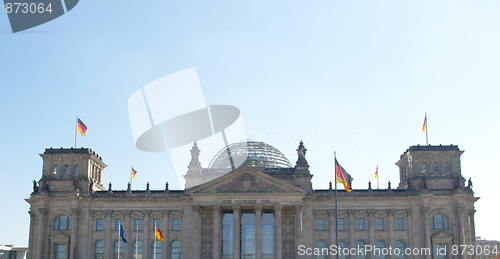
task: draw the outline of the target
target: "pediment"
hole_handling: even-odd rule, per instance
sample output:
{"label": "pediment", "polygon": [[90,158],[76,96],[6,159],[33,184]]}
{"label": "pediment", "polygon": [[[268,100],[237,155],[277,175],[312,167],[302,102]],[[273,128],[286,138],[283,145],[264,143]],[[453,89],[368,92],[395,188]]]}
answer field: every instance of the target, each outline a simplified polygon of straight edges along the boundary
{"label": "pediment", "polygon": [[162,218],[163,216],[163,214],[159,212],[155,211],[153,212],[151,212],[150,215],[151,218]]}
{"label": "pediment", "polygon": [[358,217],[366,217],[368,214],[366,212],[362,211],[359,211],[354,214],[354,215]]}
{"label": "pediment", "polygon": [[393,215],[398,216],[405,217],[409,215],[405,212],[401,210],[400,210]]}
{"label": "pediment", "polygon": [[70,239],[70,236],[67,235],[60,232],[57,232],[57,233],[49,237],[49,238],[52,242],[59,243],[68,243]]}
{"label": "pediment", "polygon": [[301,194],[306,194],[306,191],[298,187],[294,186],[260,171],[256,168],[250,168],[240,168],[233,172],[225,175],[219,178],[187,190],[188,193],[193,194],[204,193],[202,194],[239,193],[278,193]]}
{"label": "pediment", "polygon": [[103,212],[99,211],[95,211],[95,213],[93,215],[94,218],[104,218],[105,216],[105,214]]}
{"label": "pediment", "polygon": [[449,234],[442,231],[438,233],[433,235],[431,238],[431,239],[436,241],[437,240],[441,241],[445,240],[449,240],[453,238],[453,236]]}
{"label": "pediment", "polygon": [[145,215],[143,213],[136,211],[134,212],[130,215],[134,218],[141,218]]}
{"label": "pediment", "polygon": [[385,217],[388,215],[386,213],[382,211],[378,211],[378,212],[374,214],[375,216],[380,217]]}

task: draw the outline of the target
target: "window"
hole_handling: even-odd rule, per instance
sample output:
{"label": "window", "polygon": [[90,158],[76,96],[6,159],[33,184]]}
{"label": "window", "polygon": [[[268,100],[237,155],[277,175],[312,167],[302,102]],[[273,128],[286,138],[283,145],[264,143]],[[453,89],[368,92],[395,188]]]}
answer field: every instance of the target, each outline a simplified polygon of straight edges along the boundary
{"label": "window", "polygon": [[105,245],[103,241],[100,240],[95,243],[94,255],[94,259],[104,259],[105,247]]}
{"label": "window", "polygon": [[438,165],[435,161],[433,164],[433,172],[438,172],[439,170],[438,169]]}
{"label": "window", "polygon": [[435,246],[435,258],[438,259],[447,259],[447,246],[444,244],[439,244]]}
{"label": "window", "polygon": [[173,218],[172,221],[172,231],[179,231],[180,229],[180,219],[178,218]]}
{"label": "window", "polygon": [[133,259],[142,259],[143,257],[143,249],[142,242],[140,241],[135,241],[133,247]]}
{"label": "window", "polygon": [[384,248],[386,248],[385,242],[381,241],[377,241],[375,245],[375,259],[386,259],[386,251],[383,251]]}
{"label": "window", "polygon": [[122,219],[120,218],[116,218],[115,221],[115,231],[119,231],[120,230],[120,226],[124,224],[122,224]]}
{"label": "window", "polygon": [[444,166],[444,172],[449,172],[449,167],[448,163],[445,162],[443,166]]}
{"label": "window", "polygon": [[135,218],[134,221],[134,231],[140,231],[141,229],[141,219],[139,218]]}
{"label": "window", "polygon": [[432,216],[430,220],[430,225],[431,230],[437,230],[450,229],[448,217],[445,216],[441,214],[437,214],[433,216]]}
{"label": "window", "polygon": [[256,246],[255,247],[256,239],[255,241],[256,221],[255,215],[252,210],[252,212],[243,212],[241,220],[240,236],[240,240],[241,248],[240,246],[241,254],[240,252],[242,258],[254,258],[255,254]]}
{"label": "window", "polygon": [[162,242],[157,240],[153,242],[152,251],[152,258],[161,259],[162,257]]}
{"label": "window", "polygon": [[355,258],[358,259],[365,259],[366,257],[366,253],[365,248],[366,244],[362,241],[358,241],[357,243],[356,241],[356,249],[357,253]]}
{"label": "window", "polygon": [[344,231],[345,229],[345,222],[344,218],[338,218],[338,230],[340,231]]}
{"label": "window", "polygon": [[406,250],[405,244],[404,242],[399,240],[399,241],[396,242],[396,250],[395,248],[394,253],[396,256],[395,258],[398,259],[405,259],[405,248]]}
{"label": "window", "polygon": [[55,259],[66,259],[67,245],[65,244],[56,244],[55,249]]}
{"label": "window", "polygon": [[358,218],[357,221],[358,226],[357,230],[362,231],[365,229],[364,222],[364,218]]}
{"label": "window", "polygon": [[232,259],[233,257],[233,228],[234,224],[233,223],[234,217],[232,211],[228,211],[224,214],[222,222],[222,240],[221,244],[222,246],[221,250],[222,254],[222,259]]}
{"label": "window", "polygon": [[96,221],[96,231],[103,231],[103,219],[101,218],[97,218]]}
{"label": "window", "polygon": [[422,165],[421,169],[422,173],[428,172],[427,171],[426,163],[422,163]]}
{"label": "window", "polygon": [[377,230],[384,230],[384,218],[377,218]]}
{"label": "window", "polygon": [[115,242],[114,247],[113,254],[114,252],[113,258],[116,259],[123,259],[124,255],[123,254],[124,249],[124,245],[123,241],[120,240]]}
{"label": "window", "polygon": [[262,246],[262,259],[275,259],[275,246],[274,248],[275,240],[275,221],[273,212],[264,210],[262,217],[261,224]]}
{"label": "window", "polygon": [[70,173],[69,166],[67,165],[65,165],[64,172],[65,175],[68,175]]}
{"label": "window", "polygon": [[323,241],[318,241],[316,245],[316,247],[318,251],[319,252],[314,254],[317,254],[316,259],[326,259],[328,254],[328,249],[326,243]]}
{"label": "window", "polygon": [[81,166],[77,165],[75,167],[75,175],[78,175],[79,173],[80,167]]}
{"label": "window", "polygon": [[397,230],[404,230],[404,218],[397,218]]}
{"label": "window", "polygon": [[325,230],[325,218],[318,218],[317,221],[317,230]]}
{"label": "window", "polygon": [[177,241],[173,241],[171,245],[171,259],[181,259],[181,244],[180,242],[176,240]]}
{"label": "window", "polygon": [[157,230],[155,228],[155,226],[161,229],[161,219],[159,218],[154,218],[153,221],[153,230]]}
{"label": "window", "polygon": [[338,258],[339,259],[346,259],[348,254],[350,253],[346,250],[344,251],[345,248],[347,248],[346,243],[343,241],[339,241],[339,245],[340,251]]}
{"label": "window", "polygon": [[57,217],[56,217],[53,222],[53,230],[71,230],[71,218],[65,215],[61,215]]}
{"label": "window", "polygon": [[59,171],[59,167],[60,166],[56,165],[53,170],[53,174],[59,174],[60,172]]}

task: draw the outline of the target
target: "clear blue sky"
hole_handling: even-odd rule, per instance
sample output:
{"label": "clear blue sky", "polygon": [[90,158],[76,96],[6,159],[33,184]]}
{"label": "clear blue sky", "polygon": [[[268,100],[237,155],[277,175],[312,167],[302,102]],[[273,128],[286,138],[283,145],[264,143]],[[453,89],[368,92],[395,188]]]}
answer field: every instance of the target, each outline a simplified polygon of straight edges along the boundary
{"label": "clear blue sky", "polygon": [[104,172],[104,182],[112,182],[115,189],[126,189],[131,163],[141,173],[133,186],[144,189],[147,181],[151,182],[151,188],[163,188],[165,181],[173,181],[173,166],[168,153],[144,153],[135,148],[129,123],[127,101],[132,93],[152,80],[195,66],[208,104],[228,104],[240,107],[248,138],[262,140],[282,150],[294,165],[296,158],[295,150],[301,138],[309,150],[307,155],[315,188],[327,188],[332,175],[332,152],[336,149],[339,160],[354,178],[353,188],[366,188],[368,181],[374,181],[374,169],[379,165],[381,186],[385,188],[390,180],[395,187],[398,182],[398,169],[394,164],[410,145],[425,144],[425,136],[421,131],[425,110],[429,118],[429,139],[431,144],[457,144],[465,152],[462,157],[462,172],[465,178],[473,177],[475,195],[482,198],[476,203],[476,234],[491,239],[500,239],[500,225],[490,223],[497,221],[500,174],[497,161],[500,156],[499,145],[500,47],[500,1],[215,1],[159,1],[123,4],[112,1],[82,1],[69,13],[51,22],[24,32],[11,34],[6,13],[0,11],[0,144],[0,193],[3,198],[0,216],[0,244],[27,245],[29,229],[28,204],[24,201],[32,191],[32,180],[41,178],[42,159],[38,156],[47,147],[71,147],[74,141],[75,115],[79,116],[88,126],[87,136],[79,139],[79,146],[90,147],[101,155],[108,166]]}

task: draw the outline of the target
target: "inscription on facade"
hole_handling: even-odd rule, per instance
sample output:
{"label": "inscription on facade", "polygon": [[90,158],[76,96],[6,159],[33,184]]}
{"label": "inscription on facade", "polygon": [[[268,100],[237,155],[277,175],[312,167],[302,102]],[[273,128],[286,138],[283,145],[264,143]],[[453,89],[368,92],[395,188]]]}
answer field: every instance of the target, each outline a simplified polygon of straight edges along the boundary
{"label": "inscription on facade", "polygon": [[219,200],[219,204],[269,204],[274,203],[277,201],[274,199],[222,199],[224,200]]}

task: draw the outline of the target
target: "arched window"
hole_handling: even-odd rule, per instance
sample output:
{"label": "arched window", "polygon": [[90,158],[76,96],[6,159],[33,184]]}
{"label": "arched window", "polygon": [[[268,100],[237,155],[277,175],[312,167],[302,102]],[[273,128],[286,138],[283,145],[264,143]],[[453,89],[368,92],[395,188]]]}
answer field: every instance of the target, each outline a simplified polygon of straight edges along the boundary
{"label": "arched window", "polygon": [[406,247],[404,242],[400,240],[396,242],[396,249],[394,250],[394,254],[397,256],[394,258],[399,259],[406,259],[405,252]]}
{"label": "arched window", "polygon": [[445,230],[450,229],[449,218],[441,214],[437,214],[433,216],[432,216],[430,220],[430,226],[431,230]]}
{"label": "arched window", "polygon": [[76,165],[75,168],[75,175],[78,175],[80,170],[80,166],[78,165]]}
{"label": "arched window", "polygon": [[[161,259],[162,257],[162,242],[158,241],[154,241],[152,247],[152,257],[157,259]],[[155,256],[156,253],[156,258]]]}
{"label": "arched window", "polygon": [[70,170],[69,171],[69,166],[67,165],[65,165],[64,172],[65,175],[68,175]]}
{"label": "arched window", "polygon": [[423,173],[427,172],[427,168],[426,163],[422,163],[421,168],[422,173]]}
{"label": "arched window", "polygon": [[124,249],[124,242],[120,240],[115,242],[113,252],[113,258],[116,259],[123,259],[124,257],[123,253]]}
{"label": "arched window", "polygon": [[386,246],[385,242],[379,240],[379,241],[376,242],[375,247],[375,258],[378,259],[386,259],[387,252],[385,248],[386,248]]}
{"label": "arched window", "polygon": [[366,257],[365,244],[366,246],[365,242],[361,241],[357,241],[359,242],[356,242],[356,248],[357,250],[356,259],[365,259]]}
{"label": "arched window", "polygon": [[449,167],[448,163],[445,162],[444,165],[444,172],[449,172]]}
{"label": "arched window", "polygon": [[133,245],[133,258],[136,259],[142,259],[143,257],[143,246],[141,241],[135,241]]}
{"label": "arched window", "polygon": [[71,218],[65,215],[60,215],[54,219],[53,222],[53,230],[71,230]]}
{"label": "arched window", "polygon": [[435,161],[433,164],[433,172],[439,172],[438,165]]}
{"label": "arched window", "polygon": [[181,259],[181,245],[180,241],[176,241],[178,240],[174,241],[173,241],[171,245],[171,259]]}
{"label": "arched window", "polygon": [[104,259],[105,247],[104,241],[100,240],[95,243],[94,256],[95,259]]}
{"label": "arched window", "polygon": [[317,250],[318,251],[313,254],[316,254],[316,259],[326,259],[328,254],[328,249],[325,242],[321,240],[322,241],[318,241],[316,245]]}
{"label": "arched window", "polygon": [[341,259],[345,259],[347,258],[347,254],[348,254],[350,253],[346,250],[345,252],[344,249],[347,248],[346,243],[343,241],[339,241],[340,254],[339,254],[338,258]]}
{"label": "arched window", "polygon": [[60,173],[59,170],[59,166],[57,165],[55,165],[53,170],[53,174],[59,174]]}

